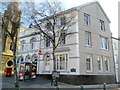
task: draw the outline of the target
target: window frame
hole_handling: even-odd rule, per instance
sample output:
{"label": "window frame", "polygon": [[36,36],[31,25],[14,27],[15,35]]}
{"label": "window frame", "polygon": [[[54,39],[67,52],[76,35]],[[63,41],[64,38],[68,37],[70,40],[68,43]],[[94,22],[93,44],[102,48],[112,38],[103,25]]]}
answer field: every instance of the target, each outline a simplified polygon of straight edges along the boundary
{"label": "window frame", "polygon": [[33,51],[35,48],[36,38],[34,37],[30,39],[30,47]]}
{"label": "window frame", "polygon": [[66,17],[64,16],[65,17],[61,17],[60,22],[61,27],[62,26],[66,24]]}
{"label": "window frame", "polygon": [[109,49],[109,45],[108,38],[100,36],[100,49],[108,50]]}
{"label": "window frame", "polygon": [[[85,13],[84,14],[84,25],[89,26],[90,24],[90,15]],[[86,19],[86,17],[87,17],[87,18]]]}
{"label": "window frame", "polygon": [[50,47],[50,45],[51,43],[49,38],[45,38],[45,46],[46,48]]}
{"label": "window frame", "polygon": [[[68,53],[64,53],[62,54],[57,54],[55,55],[56,59],[56,67],[57,71],[67,71],[68,69]],[[64,61],[60,62],[60,56],[63,55],[64,57]],[[63,65],[64,67],[62,70],[61,66],[62,64],[65,64]]]}
{"label": "window frame", "polygon": [[100,19],[100,29],[101,31],[105,31],[105,22],[104,21]]}
{"label": "window frame", "polygon": [[[93,58],[92,55],[87,55],[85,59],[86,63],[86,72],[92,72],[93,71],[92,67],[93,68],[92,64],[93,66],[92,59]],[[90,67],[88,71],[87,67],[87,63],[88,65],[87,61],[88,57],[90,60],[89,64],[91,65],[89,65]]]}
{"label": "window frame", "polygon": [[[91,42],[91,32],[85,31],[85,46],[91,46],[92,45]],[[87,38],[86,36],[87,34]],[[89,41],[89,45],[88,43]],[[86,42],[87,42],[87,43],[86,44]]]}
{"label": "window frame", "polygon": [[[109,57],[104,57],[105,66],[105,70],[106,72],[110,72],[110,64]],[[107,62],[107,69],[106,66],[106,60]]]}
{"label": "window frame", "polygon": [[61,31],[60,44],[61,45],[65,45],[66,43],[66,33],[64,29],[63,31]]}
{"label": "window frame", "polygon": [[[98,61],[100,61],[100,63],[98,63],[98,71],[101,72],[103,71],[103,62],[102,58],[103,60],[102,56],[98,56],[97,62]],[[100,68],[99,66],[100,64]]]}

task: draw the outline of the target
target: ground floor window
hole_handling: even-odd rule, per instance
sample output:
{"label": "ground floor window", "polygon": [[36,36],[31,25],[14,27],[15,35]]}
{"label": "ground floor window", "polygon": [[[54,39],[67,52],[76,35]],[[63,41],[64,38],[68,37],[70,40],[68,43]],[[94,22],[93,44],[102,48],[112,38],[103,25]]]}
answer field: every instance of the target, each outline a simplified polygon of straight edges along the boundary
{"label": "ground floor window", "polygon": [[64,70],[63,71],[67,70],[68,59],[68,55],[66,54],[62,54],[60,55],[56,55],[56,67],[58,71]]}
{"label": "ground floor window", "polygon": [[86,55],[86,70],[87,72],[91,72],[92,70],[92,55],[88,55],[87,57]]}
{"label": "ground floor window", "polygon": [[107,72],[110,71],[109,58],[108,57],[104,57],[105,64],[105,68]]}
{"label": "ground floor window", "polygon": [[98,69],[100,73],[102,70],[102,57],[100,55],[98,58]]}

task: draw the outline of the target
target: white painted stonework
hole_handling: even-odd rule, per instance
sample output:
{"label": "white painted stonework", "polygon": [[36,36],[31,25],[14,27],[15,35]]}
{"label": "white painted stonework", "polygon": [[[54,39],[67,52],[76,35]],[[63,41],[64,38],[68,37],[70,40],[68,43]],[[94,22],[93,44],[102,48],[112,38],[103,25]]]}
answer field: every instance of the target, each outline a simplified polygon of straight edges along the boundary
{"label": "white painted stonework", "polygon": [[[84,5],[79,6],[81,7],[76,7],[76,10],[72,12],[76,13],[76,24],[71,27],[69,31],[76,32],[72,34],[67,36],[66,39],[66,44],[64,45],[59,45],[56,51],[56,57],[58,57],[58,71],[60,71],[60,74],[65,75],[114,75],[114,68],[113,55],[112,44],[110,27],[109,26],[110,22],[108,18],[105,13],[101,7],[98,2],[95,2]],[[36,29],[32,28],[27,28],[26,30],[20,33],[19,49],[18,52],[19,52],[18,57],[22,56],[24,61],[26,61],[25,59],[27,55],[29,55],[31,60],[33,59],[31,59],[33,55],[37,55],[37,74],[51,74],[53,70],[53,65],[52,56],[51,51],[52,53],[52,44],[49,45],[51,46],[46,48],[45,43],[45,41],[39,34],[29,35],[32,34],[35,32],[39,32]],[[100,43],[100,37],[104,37],[107,38],[107,43],[109,44],[105,47],[108,49],[101,49]],[[89,32],[90,34],[90,46],[86,46],[86,43],[85,32]],[[84,22],[84,14],[90,15],[89,16],[89,25],[85,25]],[[100,20],[104,21],[105,27],[105,31],[100,30]],[[32,51],[30,41],[32,38],[36,38],[35,45],[34,43],[34,48]],[[99,55],[101,58],[101,62],[100,67],[102,68],[101,72],[99,69],[98,60]],[[22,41],[25,40],[25,44],[24,45],[25,49],[23,51],[21,42]],[[44,55],[47,53],[51,54],[50,55],[48,60],[47,60]],[[38,50],[42,50],[42,55],[38,55]],[[59,61],[62,60],[65,59],[64,63]],[[105,62],[105,58],[107,58],[108,62]],[[72,73],[72,70],[75,70],[75,72],[73,71]],[[89,69],[91,70],[87,70],[87,68]],[[30,36],[26,36],[27,35],[28,35]],[[90,58],[90,63],[89,61]],[[86,62],[87,59],[87,64]]]}

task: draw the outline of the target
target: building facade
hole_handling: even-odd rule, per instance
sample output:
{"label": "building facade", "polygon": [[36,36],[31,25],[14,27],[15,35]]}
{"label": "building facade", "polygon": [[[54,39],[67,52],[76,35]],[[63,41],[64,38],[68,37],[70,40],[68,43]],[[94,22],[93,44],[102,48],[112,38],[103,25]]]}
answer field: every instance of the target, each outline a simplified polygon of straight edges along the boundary
{"label": "building facade", "polygon": [[[56,56],[56,65],[57,71],[61,72],[60,73],[60,77],[59,80],[65,82],[77,84],[102,83],[106,82],[107,83],[111,83],[115,82],[115,75],[114,68],[113,53],[112,44],[111,33],[109,25],[110,21],[103,10],[101,6],[98,2],[93,2],[75,7],[74,13],[76,13],[76,23],[68,29],[73,34],[66,36],[64,42],[60,45],[58,47],[55,52]],[[52,49],[52,44],[47,40],[46,40],[41,36],[40,35],[39,31],[34,28],[29,28],[25,30],[26,31],[20,33],[19,50],[18,58],[18,62],[26,61],[29,62],[37,62],[37,74],[50,76],[53,70]],[[39,54],[37,53],[41,53],[41,55]]]}
{"label": "building facade", "polygon": [[119,67],[118,60],[119,62],[118,55],[118,39],[117,38],[113,38],[112,42],[113,40],[113,44],[114,56],[115,67],[116,75],[116,82],[118,83],[119,82],[118,77],[118,65]]}

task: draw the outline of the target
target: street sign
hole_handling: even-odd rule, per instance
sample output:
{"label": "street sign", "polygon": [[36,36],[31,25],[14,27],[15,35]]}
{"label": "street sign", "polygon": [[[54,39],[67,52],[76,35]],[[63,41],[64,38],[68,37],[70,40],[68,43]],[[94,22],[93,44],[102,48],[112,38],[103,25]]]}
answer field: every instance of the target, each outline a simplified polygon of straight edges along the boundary
{"label": "street sign", "polygon": [[42,55],[42,50],[37,51],[40,52],[37,54]]}
{"label": "street sign", "polygon": [[59,78],[60,72],[54,71],[52,73],[53,78],[54,77],[55,77]]}

